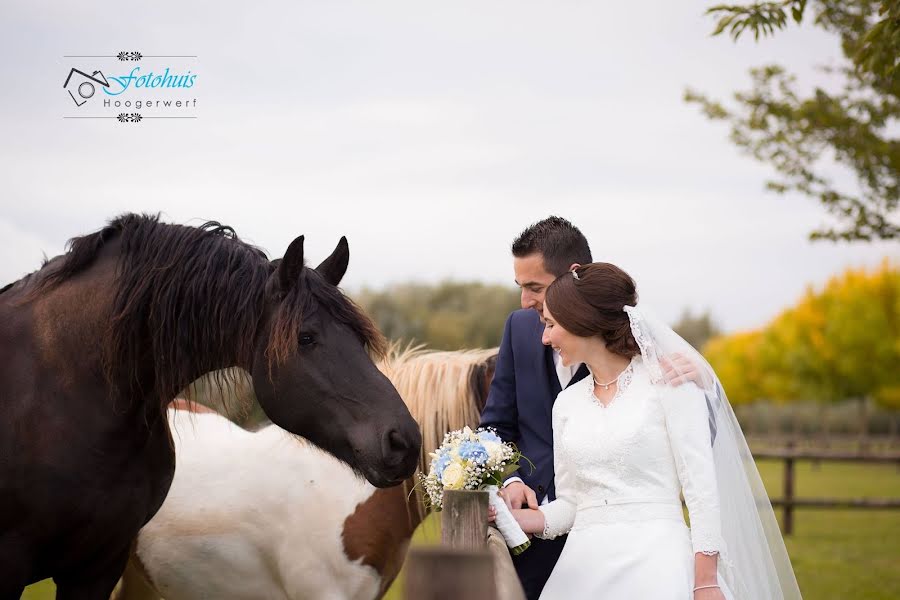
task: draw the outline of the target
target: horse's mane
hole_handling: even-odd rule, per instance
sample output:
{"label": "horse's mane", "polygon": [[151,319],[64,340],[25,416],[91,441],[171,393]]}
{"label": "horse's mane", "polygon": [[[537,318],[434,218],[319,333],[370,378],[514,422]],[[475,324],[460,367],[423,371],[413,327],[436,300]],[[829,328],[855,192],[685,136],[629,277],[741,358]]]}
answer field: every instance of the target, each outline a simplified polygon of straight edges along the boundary
{"label": "horse's mane", "polygon": [[497,354],[497,349],[480,350],[442,351],[428,350],[421,347],[408,347],[404,350],[395,344],[380,367],[397,389],[421,429],[423,441],[419,465],[419,471],[427,472],[430,461],[428,454],[440,445],[446,432],[469,426],[474,428],[479,424],[481,410],[486,400],[485,378]]}
{"label": "horse's mane", "polygon": [[0,288],[0,295],[15,288],[22,289],[46,267],[52,262],[59,262],[63,257],[56,257],[52,260],[47,258],[45,255],[40,268],[37,270],[23,276],[19,279],[11,282]]}
{"label": "horse's mane", "polygon": [[[110,326],[104,340],[105,367],[110,383],[127,382],[128,392],[144,396],[140,387],[141,375],[152,371],[162,408],[197,375],[230,366],[235,357],[249,358],[253,355],[256,331],[264,306],[267,280],[275,268],[263,251],[240,240],[232,228],[211,220],[199,227],[162,223],[157,215],[126,214],[114,219],[100,231],[70,240],[68,253],[59,261],[50,261],[32,292],[32,298],[59,285],[90,267],[107,244],[118,241],[120,245]],[[315,307],[323,307],[354,330],[363,343],[378,351],[384,349],[384,342],[375,325],[350,300],[311,269],[303,269],[300,282],[281,300],[267,351],[270,361],[281,362],[295,347],[302,317]],[[149,349],[144,347],[142,340],[151,340]]]}

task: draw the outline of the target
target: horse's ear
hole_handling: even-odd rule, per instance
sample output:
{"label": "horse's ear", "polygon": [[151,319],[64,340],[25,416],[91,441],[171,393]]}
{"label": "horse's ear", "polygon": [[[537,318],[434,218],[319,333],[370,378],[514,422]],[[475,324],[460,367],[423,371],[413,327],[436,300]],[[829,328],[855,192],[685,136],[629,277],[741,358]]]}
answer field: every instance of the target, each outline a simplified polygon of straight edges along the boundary
{"label": "horse's ear", "polygon": [[302,234],[291,243],[277,267],[278,271],[279,284],[282,290],[289,290],[295,285],[299,279],[301,271],[304,265],[303,249],[304,237]]}
{"label": "horse's ear", "polygon": [[330,256],[323,261],[315,270],[329,283],[335,286],[338,285],[346,272],[349,260],[349,247],[346,237],[341,237],[335,249]]}

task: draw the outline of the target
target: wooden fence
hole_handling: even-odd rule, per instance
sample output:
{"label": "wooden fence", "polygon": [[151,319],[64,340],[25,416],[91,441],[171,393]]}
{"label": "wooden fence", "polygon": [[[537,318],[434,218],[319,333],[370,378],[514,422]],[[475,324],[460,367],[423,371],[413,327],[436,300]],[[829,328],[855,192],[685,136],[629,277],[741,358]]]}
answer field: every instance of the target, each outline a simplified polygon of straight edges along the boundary
{"label": "wooden fence", "polygon": [[409,600],[495,600],[524,600],[524,595],[505,543],[499,533],[487,525],[488,493],[479,491],[446,491],[444,495],[442,515],[442,544],[439,548],[411,548],[407,562],[407,572],[405,597]]}
{"label": "wooden fence", "polygon": [[900,452],[893,451],[874,453],[862,451],[856,452],[821,450],[810,450],[796,449],[794,442],[788,442],[784,448],[773,450],[760,450],[752,452],[754,459],[772,459],[784,461],[783,480],[783,492],[781,498],[771,498],[772,506],[783,508],[782,530],[785,535],[793,534],[794,527],[794,509],[799,507],[829,509],[839,508],[850,509],[900,509],[900,499],[896,498],[796,498],[795,493],[795,463],[799,460],[808,460],[814,462],[857,462],[873,464],[893,463],[900,466]]}

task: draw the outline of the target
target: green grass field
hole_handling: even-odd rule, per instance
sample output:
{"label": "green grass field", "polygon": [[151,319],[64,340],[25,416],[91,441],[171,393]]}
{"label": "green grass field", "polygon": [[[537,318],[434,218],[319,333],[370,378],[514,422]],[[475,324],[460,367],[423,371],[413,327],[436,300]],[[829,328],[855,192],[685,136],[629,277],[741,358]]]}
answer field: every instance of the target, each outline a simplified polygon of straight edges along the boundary
{"label": "green grass field", "polygon": [[[900,511],[878,510],[852,510],[800,509],[795,512],[795,532],[786,541],[805,600],[893,600],[900,597]],[[801,497],[887,497],[900,498],[900,467],[893,465],[865,465],[845,463],[822,463],[817,469],[811,463],[799,463],[796,469],[796,496]],[[768,490],[773,497],[781,495],[782,462],[762,460],[759,465]],[[437,543],[440,536],[438,520],[433,518],[426,521],[416,533],[414,544]],[[53,585],[47,581],[30,587],[21,598],[29,600],[46,600],[54,597]],[[389,592],[387,598],[393,600],[402,598],[402,577]]]}
{"label": "green grass field", "polygon": [[[900,598],[900,511],[872,510],[802,509],[795,512],[793,535],[785,539],[803,595],[806,599],[886,600]],[[811,463],[799,463],[796,472],[796,496],[801,497],[877,497],[900,498],[900,468],[896,465],[867,465],[844,463],[822,463],[817,470]],[[761,461],[759,466],[770,495],[781,496],[783,463],[775,461]]]}

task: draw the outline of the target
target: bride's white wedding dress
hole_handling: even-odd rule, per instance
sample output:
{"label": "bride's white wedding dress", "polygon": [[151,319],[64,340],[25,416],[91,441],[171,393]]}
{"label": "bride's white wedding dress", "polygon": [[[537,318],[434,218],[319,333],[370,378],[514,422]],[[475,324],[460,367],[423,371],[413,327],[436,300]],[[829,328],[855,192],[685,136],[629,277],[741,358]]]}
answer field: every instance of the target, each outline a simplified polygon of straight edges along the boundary
{"label": "bride's white wedding dress", "polygon": [[[617,394],[606,407],[594,398],[591,376],[565,389],[555,401],[552,414],[554,436],[556,500],[541,507],[547,524],[541,537],[550,538],[569,533],[565,548],[542,593],[541,599],[618,599],[691,600],[694,596],[694,553],[725,554],[706,395],[693,382],[677,387],[653,383],[640,355],[634,358],[620,379]],[[718,583],[727,599],[735,599],[723,575],[724,563],[720,555]],[[686,526],[680,496],[682,490],[690,517],[691,529]]]}

